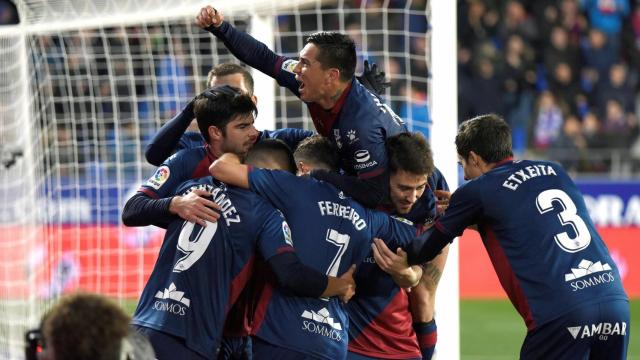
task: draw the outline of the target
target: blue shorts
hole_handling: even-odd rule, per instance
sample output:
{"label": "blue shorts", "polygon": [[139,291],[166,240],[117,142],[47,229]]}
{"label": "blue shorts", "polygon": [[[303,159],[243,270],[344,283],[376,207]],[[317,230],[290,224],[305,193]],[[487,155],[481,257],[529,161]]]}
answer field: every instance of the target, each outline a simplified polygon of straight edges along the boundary
{"label": "blue shorts", "polygon": [[614,300],[580,307],[564,315],[529,332],[524,341],[520,355],[521,359],[577,359],[594,360],[599,359],[614,360],[618,359],[623,360],[627,358],[627,351],[630,335],[630,313],[628,300]]}
{"label": "blue shorts", "polygon": [[132,325],[131,327],[138,333],[144,335],[148,339],[152,346],[156,355],[156,360],[173,360],[177,359],[184,360],[203,360],[216,358],[212,355],[211,357],[205,357],[187,347],[183,339],[166,333],[142,326]]}
{"label": "blue shorts", "polygon": [[252,360],[252,341],[250,336],[236,337],[223,337],[220,346],[218,354],[218,360]]}

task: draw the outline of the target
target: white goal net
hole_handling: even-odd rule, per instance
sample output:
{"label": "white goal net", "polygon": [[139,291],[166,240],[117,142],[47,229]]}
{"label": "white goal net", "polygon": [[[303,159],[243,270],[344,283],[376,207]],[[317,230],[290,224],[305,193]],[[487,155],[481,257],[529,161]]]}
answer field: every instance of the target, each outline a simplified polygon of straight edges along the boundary
{"label": "white goal net", "polygon": [[[42,312],[62,294],[77,290],[96,292],[120,299],[124,306],[134,306],[154,263],[164,232],[155,228],[125,228],[119,219],[124,202],[154,170],[144,159],[143,148],[163,123],[172,118],[192,97],[204,89],[208,72],[215,64],[237,61],[216,38],[194,25],[195,13],[208,2],[163,0],[17,0],[20,25],[0,26],[0,261],[0,358],[22,358],[24,330],[37,326]],[[430,122],[427,110],[430,58],[429,6],[426,0],[340,0],[234,1],[209,2],[224,11],[226,19],[270,45],[279,53],[296,57],[307,34],[320,30],[346,31],[356,42],[359,57],[357,73],[361,73],[364,58],[380,65],[392,83],[383,98],[416,131],[429,133]],[[298,127],[314,129],[305,105],[271,80],[255,74],[263,127]]]}

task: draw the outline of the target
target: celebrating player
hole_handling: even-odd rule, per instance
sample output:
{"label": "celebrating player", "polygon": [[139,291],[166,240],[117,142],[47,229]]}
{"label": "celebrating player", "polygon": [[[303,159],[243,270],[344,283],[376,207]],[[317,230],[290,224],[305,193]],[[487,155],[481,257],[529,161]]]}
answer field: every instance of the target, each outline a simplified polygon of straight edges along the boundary
{"label": "celebrating player", "polygon": [[[246,33],[240,32],[224,21],[222,14],[210,5],[201,9],[196,21],[199,26],[206,29],[222,40],[227,47],[238,59],[276,79],[280,85],[286,87],[307,104],[316,129],[322,135],[329,138],[339,149],[343,170],[366,180],[357,189],[359,194],[353,194],[357,200],[369,207],[375,207],[387,197],[385,184],[388,180],[385,174],[387,167],[387,156],[384,142],[387,136],[407,131],[405,124],[391,109],[363,86],[354,77],[356,62],[356,52],[354,43],[348,36],[334,32],[319,32],[311,35],[307,38],[305,47],[300,52],[299,61],[279,56]],[[322,177],[321,171],[313,176]]]}
{"label": "celebrating player", "polygon": [[[402,243],[412,240],[417,232],[414,227],[401,221],[393,220],[386,214],[366,209],[328,183],[306,178],[292,176],[286,172],[251,168],[240,164],[238,156],[226,153],[210,167],[213,175],[234,185],[248,188],[265,197],[281,210],[291,225],[293,234],[315,234],[320,237],[314,240],[308,237],[294,245],[304,263],[315,264],[317,269],[331,274],[347,265],[346,259],[361,261],[370,252],[370,235],[384,232],[383,238]],[[256,320],[253,330],[258,340],[254,342],[254,356],[259,357],[268,353],[277,358],[300,358],[308,356],[330,359],[344,358],[346,354],[347,326],[344,310],[335,303],[309,302],[306,308],[294,306],[278,290],[263,296],[269,300],[256,315]],[[412,272],[406,274],[412,284],[417,284],[421,274]],[[332,258],[322,258],[319,254],[337,254]],[[325,316],[331,316],[331,320],[322,325]],[[325,309],[322,314],[316,312]]]}
{"label": "celebrating player", "polygon": [[[437,338],[437,329],[434,316],[435,291],[446,260],[448,247],[442,253],[432,261],[423,265],[425,270],[421,282],[408,294],[400,287],[411,287],[393,278],[394,269],[385,268],[392,276],[388,276],[377,266],[372,254],[360,265],[355,277],[359,290],[347,307],[350,318],[350,338],[348,359],[368,359],[386,356],[401,359],[431,359]],[[448,198],[447,184],[439,170],[434,167],[430,148],[424,137],[416,133],[402,133],[388,138],[386,144],[389,157],[390,177],[389,184],[390,192],[389,206],[383,209],[387,212],[410,219],[420,228],[428,226],[436,216],[440,200]],[[300,174],[312,169],[323,168],[335,174],[341,188],[358,185],[353,183],[352,178],[338,175],[336,161],[331,155],[333,150],[327,140],[314,137],[302,141],[294,154]]]}
{"label": "celebrating player", "polygon": [[198,190],[207,192],[221,208],[222,216],[217,223],[208,223],[205,228],[176,217],[170,222],[156,265],[143,292],[132,322],[151,340],[159,359],[213,359],[217,357],[217,349],[227,310],[234,302],[250,276],[256,250],[267,261],[282,286],[296,295],[314,297],[340,295],[345,301],[354,293],[353,280],[349,271],[344,278],[328,277],[300,263],[292,246],[293,240],[287,223],[271,205],[251,192],[227,186],[210,177],[189,181],[177,187],[176,194],[182,194]]}
{"label": "celebrating player", "polygon": [[[495,114],[477,116],[461,124],[455,140],[460,163],[469,182],[460,186],[453,195],[446,211],[427,232],[428,236],[424,244],[416,243],[407,248],[409,263],[418,264],[434,256],[469,226],[476,224],[502,286],[524,320],[528,330],[520,355],[521,359],[562,359],[566,358],[613,359],[625,359],[629,338],[629,305],[617,267],[589,216],[583,197],[569,176],[558,164],[544,161],[512,161],[511,130],[504,120]],[[384,244],[377,240],[377,245],[384,249]]]}
{"label": "celebrating player", "polygon": [[[197,124],[192,121],[195,117],[193,110],[194,101],[191,101],[179,114],[165,124],[161,128],[147,146],[145,150],[145,156],[148,162],[159,167],[171,154],[180,150],[200,147],[207,144],[197,128]],[[258,98],[254,93],[254,81],[249,71],[239,65],[232,63],[224,63],[216,66],[209,72],[207,84],[210,88],[226,85],[233,87],[250,96],[253,102],[257,104]],[[287,128],[272,131],[266,130],[258,132],[257,141],[269,138],[281,139],[291,147],[295,147],[299,141],[313,135],[312,131],[302,129]],[[375,79],[375,73],[369,73],[368,77]]]}

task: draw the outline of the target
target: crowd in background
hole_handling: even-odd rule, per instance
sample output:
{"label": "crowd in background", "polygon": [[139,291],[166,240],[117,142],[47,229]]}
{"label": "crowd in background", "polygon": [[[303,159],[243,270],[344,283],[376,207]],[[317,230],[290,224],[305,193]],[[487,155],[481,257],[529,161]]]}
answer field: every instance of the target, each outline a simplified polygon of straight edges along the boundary
{"label": "crowd in background", "polygon": [[[631,176],[640,169],[639,113],[640,103],[640,0],[458,0],[458,44],[459,120],[490,112],[503,114],[513,128],[514,148],[517,154],[559,161],[573,172],[606,174],[617,177]],[[139,165],[141,149],[162,123],[171,118],[197,92],[202,91],[208,70],[216,63],[233,60],[232,56],[207,33],[193,27],[192,20],[182,22],[71,31],[58,35],[34,36],[29,45],[35,49],[32,66],[51,84],[33,91],[42,108],[41,128],[52,138],[47,141],[57,148],[49,162],[69,165],[100,162],[120,163],[134,171]],[[364,59],[380,64],[392,84],[383,98],[394,110],[412,124],[412,129],[429,134],[428,96],[429,58],[429,29],[426,0],[353,0],[342,2],[339,10],[335,4],[322,4],[322,11],[313,9],[276,16],[276,52],[295,57],[305,35],[319,29],[345,31],[356,41],[359,56],[357,73],[361,72]],[[278,127],[310,127],[303,104],[284,90],[276,88],[276,118]],[[16,22],[15,10],[0,0],[0,22]],[[247,29],[247,19],[236,18],[235,25]]]}
{"label": "crowd in background", "polygon": [[494,112],[503,114],[513,128],[514,149],[521,154],[528,150],[535,156],[557,160],[573,171],[593,173],[612,172],[620,176],[629,175],[638,170],[640,152],[638,119],[640,112],[639,82],[640,70],[640,0],[511,0],[507,1],[481,0],[459,0],[458,15],[459,116],[461,120],[483,113]]}

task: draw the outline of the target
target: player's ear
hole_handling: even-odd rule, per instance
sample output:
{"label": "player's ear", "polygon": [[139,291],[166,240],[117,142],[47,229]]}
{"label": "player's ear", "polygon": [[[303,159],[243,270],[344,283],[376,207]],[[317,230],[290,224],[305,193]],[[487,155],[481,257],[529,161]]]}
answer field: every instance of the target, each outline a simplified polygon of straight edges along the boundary
{"label": "player's ear", "polygon": [[481,158],[473,151],[470,151],[468,156],[468,160],[467,163],[469,163],[476,167],[479,167],[480,161]]}
{"label": "player's ear", "polygon": [[328,80],[332,81],[330,82],[337,81],[338,81],[340,77],[340,70],[336,68],[329,68],[327,72],[328,76]]}
{"label": "player's ear", "polygon": [[310,173],[310,170],[306,164],[302,161],[298,161],[296,165],[297,165],[297,174],[298,176],[307,175]]}
{"label": "player's ear", "polygon": [[208,133],[210,138],[212,141],[217,140],[219,141],[223,139],[223,135],[222,130],[215,126],[210,126],[208,129]]}

